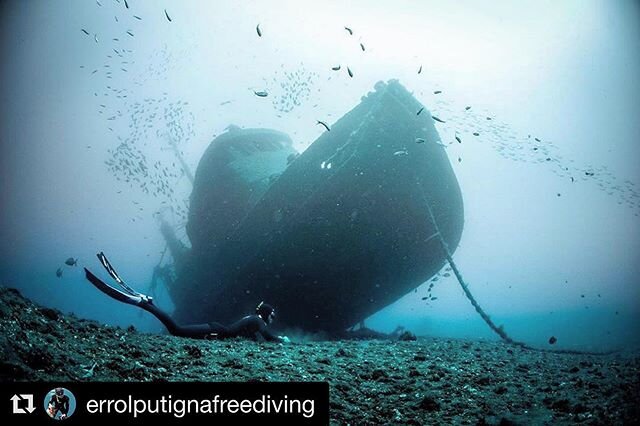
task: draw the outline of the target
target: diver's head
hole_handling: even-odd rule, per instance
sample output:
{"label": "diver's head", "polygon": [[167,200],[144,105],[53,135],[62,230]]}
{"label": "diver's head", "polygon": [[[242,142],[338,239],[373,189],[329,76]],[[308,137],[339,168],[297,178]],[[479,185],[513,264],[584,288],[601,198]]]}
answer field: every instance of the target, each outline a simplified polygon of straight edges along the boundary
{"label": "diver's head", "polygon": [[260,302],[256,309],[256,313],[266,324],[270,324],[274,320],[275,316],[275,309],[270,305],[263,302]]}
{"label": "diver's head", "polygon": [[62,397],[64,394],[64,389],[62,387],[59,387],[55,388],[55,395],[58,397]]}

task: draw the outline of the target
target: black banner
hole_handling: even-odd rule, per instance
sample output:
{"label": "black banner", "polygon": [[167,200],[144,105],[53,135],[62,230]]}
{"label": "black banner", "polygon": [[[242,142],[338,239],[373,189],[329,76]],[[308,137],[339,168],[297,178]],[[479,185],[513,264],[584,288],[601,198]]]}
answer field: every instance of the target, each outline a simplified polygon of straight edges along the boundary
{"label": "black banner", "polygon": [[310,425],[329,424],[329,385],[325,382],[178,382],[164,382],[142,383],[120,382],[65,383],[53,382],[18,382],[0,384],[3,423],[14,424],[25,420],[28,424],[89,424],[102,419],[136,425],[149,424],[209,424],[223,420],[225,424],[237,421],[273,421],[282,424]]}

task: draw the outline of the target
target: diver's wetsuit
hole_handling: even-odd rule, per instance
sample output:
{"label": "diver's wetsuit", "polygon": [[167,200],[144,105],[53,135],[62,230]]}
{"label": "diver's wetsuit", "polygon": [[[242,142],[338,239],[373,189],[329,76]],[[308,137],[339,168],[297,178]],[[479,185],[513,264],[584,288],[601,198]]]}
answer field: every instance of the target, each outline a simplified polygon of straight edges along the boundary
{"label": "diver's wetsuit", "polygon": [[182,326],[178,325],[169,315],[154,305],[150,297],[137,292],[124,284],[101,252],[98,256],[107,270],[123,289],[118,289],[106,284],[85,267],[86,278],[101,291],[113,298],[122,302],[137,306],[151,313],[161,321],[172,335],[183,337],[202,338],[215,337],[213,338],[246,337],[253,339],[282,342],[286,340],[273,334],[268,330],[266,322],[257,314],[247,316],[227,327],[217,322]]}
{"label": "diver's wetsuit", "polygon": [[59,411],[66,416],[69,410],[69,398],[66,394],[59,398],[58,399],[57,395],[52,395],[50,401],[49,399],[48,405],[53,407],[53,418]]}
{"label": "diver's wetsuit", "polygon": [[279,342],[284,341],[280,337],[271,333],[266,324],[259,315],[249,315],[230,325],[228,327],[216,322],[211,323],[180,326],[166,313],[151,303],[144,302],[137,305],[151,313],[161,321],[172,335],[183,337],[204,338],[210,336],[218,338],[243,337],[252,339]]}

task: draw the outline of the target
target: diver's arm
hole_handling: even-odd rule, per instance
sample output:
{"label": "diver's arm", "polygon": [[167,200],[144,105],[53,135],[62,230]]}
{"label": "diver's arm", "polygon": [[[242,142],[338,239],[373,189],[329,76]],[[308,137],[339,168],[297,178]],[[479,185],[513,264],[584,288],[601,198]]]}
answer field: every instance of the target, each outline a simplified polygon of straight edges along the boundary
{"label": "diver's arm", "polygon": [[261,324],[258,333],[267,341],[283,343],[285,342],[285,339],[281,337],[274,334],[269,330],[264,322],[260,321]]}

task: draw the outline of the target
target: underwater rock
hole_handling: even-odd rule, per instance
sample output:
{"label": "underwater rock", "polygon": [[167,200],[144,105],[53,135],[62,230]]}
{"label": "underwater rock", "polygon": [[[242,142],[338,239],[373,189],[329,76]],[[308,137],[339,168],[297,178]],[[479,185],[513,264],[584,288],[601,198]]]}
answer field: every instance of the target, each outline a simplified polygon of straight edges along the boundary
{"label": "underwater rock", "polygon": [[[288,135],[273,130],[232,128],[214,140],[204,154],[196,172],[187,230],[192,247],[171,291],[178,322],[231,322],[251,312],[262,299],[278,309],[278,325],[296,327],[306,331],[340,332],[397,300],[430,278],[443,266],[445,259],[426,207],[427,201],[431,207],[443,238],[452,253],[458,245],[463,227],[463,205],[459,186],[445,151],[436,143],[415,144],[416,135],[433,142],[440,140],[429,112],[418,117],[412,112],[424,107],[397,81],[381,82],[358,105],[335,123],[293,161],[287,161],[295,151]],[[400,150],[407,155],[394,156]]]}
{"label": "underwater rock", "polygon": [[440,409],[440,403],[435,399],[429,396],[425,396],[420,402],[418,406],[419,406],[420,409],[430,412],[437,411]]}
{"label": "underwater rock", "polygon": [[61,312],[55,309],[47,308],[41,308],[40,311],[48,320],[50,320],[54,321],[59,319]]}
{"label": "underwater rock", "polygon": [[20,358],[16,353],[8,339],[4,336],[0,336],[0,379],[4,380],[8,379],[19,380],[25,378],[28,374],[28,369],[23,366]]}
{"label": "underwater rock", "polygon": [[500,386],[496,388],[495,388],[494,392],[499,395],[500,395],[504,394],[508,392],[508,388],[504,386]]}
{"label": "underwater rock", "polygon": [[197,346],[191,345],[184,345],[183,347],[187,354],[192,358],[201,358],[202,356],[202,351]]}
{"label": "underwater rock", "polygon": [[420,362],[428,360],[426,355],[422,353],[419,353],[415,355],[413,359],[414,361],[418,361]]}
{"label": "underwater rock", "polygon": [[404,331],[398,336],[398,340],[403,341],[413,341],[417,340],[417,338],[415,334],[409,331]]}
{"label": "underwater rock", "polygon": [[568,399],[560,399],[551,403],[550,406],[551,409],[567,413],[571,411],[571,405]]}

